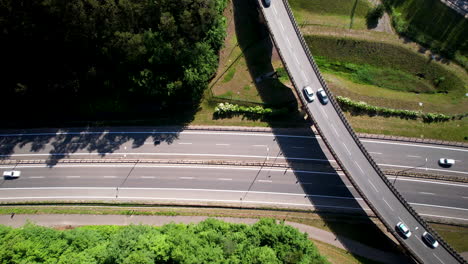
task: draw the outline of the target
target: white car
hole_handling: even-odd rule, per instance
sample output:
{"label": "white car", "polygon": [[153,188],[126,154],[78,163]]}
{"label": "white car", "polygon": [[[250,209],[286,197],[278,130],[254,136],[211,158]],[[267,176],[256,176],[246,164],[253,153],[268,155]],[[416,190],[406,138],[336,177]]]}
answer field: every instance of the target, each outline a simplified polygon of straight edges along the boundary
{"label": "white car", "polygon": [[19,178],[21,174],[21,171],[14,170],[12,171],[4,171],[3,173],[3,177],[6,178]]}
{"label": "white car", "polygon": [[397,226],[397,231],[402,234],[405,238],[409,238],[411,235],[412,234],[408,227],[402,222],[398,222],[400,223],[397,223],[396,228]]}
{"label": "white car", "polygon": [[446,167],[449,167],[455,164],[455,160],[452,159],[442,158],[440,159],[439,160],[439,165]]}
{"label": "white car", "polygon": [[303,88],[303,92],[305,97],[308,102],[312,102],[315,98],[315,97],[314,93],[311,87],[307,86]]}

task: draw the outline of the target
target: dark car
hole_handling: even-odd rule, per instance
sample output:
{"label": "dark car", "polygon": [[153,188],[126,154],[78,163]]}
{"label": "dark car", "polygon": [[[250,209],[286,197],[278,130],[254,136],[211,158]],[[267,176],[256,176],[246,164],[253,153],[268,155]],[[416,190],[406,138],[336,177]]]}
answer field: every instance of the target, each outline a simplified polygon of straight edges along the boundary
{"label": "dark car", "polygon": [[264,5],[265,7],[269,7],[271,4],[271,0],[263,0]]}
{"label": "dark car", "polygon": [[327,104],[329,100],[327,95],[325,91],[321,88],[318,90],[317,91],[317,95],[322,104]]}
{"label": "dark car", "polygon": [[436,248],[439,244],[435,238],[429,233],[428,232],[424,232],[422,236],[422,237],[424,241],[428,246],[432,248]]}

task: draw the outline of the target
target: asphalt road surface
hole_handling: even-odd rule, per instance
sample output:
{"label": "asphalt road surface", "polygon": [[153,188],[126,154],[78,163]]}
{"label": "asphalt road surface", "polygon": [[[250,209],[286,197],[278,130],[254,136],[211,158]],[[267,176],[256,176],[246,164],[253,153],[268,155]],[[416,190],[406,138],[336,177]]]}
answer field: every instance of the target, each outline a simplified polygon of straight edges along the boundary
{"label": "asphalt road surface", "polygon": [[[27,165],[15,167],[23,173],[20,178],[12,180],[3,180],[0,185],[0,201],[49,200],[101,200],[178,202],[213,203],[248,204],[267,207],[271,205],[283,207],[308,208],[316,208],[322,210],[358,212],[362,208],[369,213],[369,209],[345,177],[337,173],[308,170],[294,171],[281,168],[261,167],[213,166],[192,165],[109,164],[60,164],[51,168],[44,165]],[[396,186],[421,215],[431,218],[450,220],[454,222],[467,224],[468,220],[467,190],[468,184],[451,183],[400,177]],[[6,170],[12,168],[3,165],[0,169]]]}
{"label": "asphalt road surface", "polygon": [[[156,133],[148,130],[130,131],[123,129],[114,130],[105,132],[99,131],[85,133],[78,131],[57,135],[57,131],[45,130],[35,133],[29,132],[22,134],[0,132],[0,157],[4,159],[58,159],[66,157],[71,158],[144,158],[167,159],[216,160],[261,161],[265,160],[283,162],[287,159],[291,161],[301,161],[315,163],[335,163],[333,158],[319,136],[309,135],[237,132],[193,131],[161,131]],[[383,140],[363,139],[362,142],[379,165],[384,169],[430,173],[463,177],[468,177],[468,149],[464,148]],[[456,161],[455,165],[449,168],[439,167],[438,160],[442,157],[451,158]]]}
{"label": "asphalt road surface", "polygon": [[[394,227],[400,220],[409,226],[414,235],[407,239],[399,238],[401,242],[409,248],[415,258],[424,263],[458,263],[457,259],[443,245],[431,250],[421,239],[422,234],[426,231],[418,221],[400,201],[381,178],[362,152],[358,145],[354,140],[332,104],[322,105],[318,100],[305,105],[322,131],[322,136],[326,136],[332,148],[359,188],[380,215],[380,219],[390,228]],[[270,8],[264,8],[260,0],[258,2],[269,27],[271,35],[275,42],[276,46],[279,50],[284,64],[286,64],[291,77],[294,81],[297,94],[302,95],[302,87],[309,86],[316,92],[322,86],[312,67],[297,35],[293,24],[282,1],[272,1]]]}

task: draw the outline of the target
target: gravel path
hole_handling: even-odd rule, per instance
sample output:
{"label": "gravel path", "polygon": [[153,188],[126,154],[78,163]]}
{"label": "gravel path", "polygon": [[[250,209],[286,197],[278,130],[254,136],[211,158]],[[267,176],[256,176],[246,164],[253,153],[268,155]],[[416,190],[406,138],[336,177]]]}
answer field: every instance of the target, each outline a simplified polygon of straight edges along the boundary
{"label": "gravel path", "polygon": [[[384,15],[380,18],[376,27],[377,28],[375,28],[371,30],[382,32],[393,33],[391,34],[395,33],[391,25],[391,19],[388,13],[384,12]],[[376,6],[376,5],[381,4],[381,0],[369,0],[372,4]]]}
{"label": "gravel path", "polygon": [[[208,218],[204,216],[147,216],[107,215],[54,215],[0,215],[0,224],[16,227],[20,227],[29,221],[41,226],[58,227],[78,226],[89,225],[117,225],[142,224],[160,226],[173,222],[187,224],[200,222]],[[310,238],[323,242],[348,251],[353,254],[384,263],[406,263],[406,259],[400,256],[369,247],[358,242],[342,237],[338,237],[331,233],[318,228],[302,224],[286,221],[287,224],[297,228],[302,232],[306,232]],[[259,219],[249,218],[216,217],[214,218],[231,223],[236,223],[253,224]]]}

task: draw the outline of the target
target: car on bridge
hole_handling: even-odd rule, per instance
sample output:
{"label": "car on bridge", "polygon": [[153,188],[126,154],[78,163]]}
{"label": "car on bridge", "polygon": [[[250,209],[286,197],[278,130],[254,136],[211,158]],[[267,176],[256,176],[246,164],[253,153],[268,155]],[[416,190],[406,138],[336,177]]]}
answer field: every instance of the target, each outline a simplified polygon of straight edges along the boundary
{"label": "car on bridge", "polygon": [[309,102],[313,102],[315,98],[314,92],[313,91],[311,87],[309,86],[307,86],[303,88],[303,92],[306,100]]}
{"label": "car on bridge", "polygon": [[437,241],[430,233],[426,232],[424,232],[422,236],[422,237],[424,241],[429,247],[434,248],[438,247],[439,243]]}
{"label": "car on bridge", "polygon": [[317,89],[317,94],[319,99],[323,105],[326,105],[327,104],[329,100],[327,95],[325,91],[321,88],[318,91]]}
{"label": "car on bridge", "polygon": [[404,236],[405,238],[409,238],[411,235],[412,234],[408,227],[402,222],[398,222],[396,226],[398,232]]}
{"label": "car on bridge", "polygon": [[264,5],[265,7],[269,7],[271,4],[271,0],[263,0]]}

